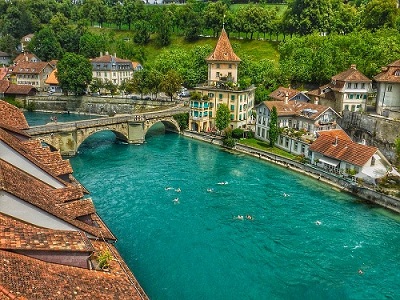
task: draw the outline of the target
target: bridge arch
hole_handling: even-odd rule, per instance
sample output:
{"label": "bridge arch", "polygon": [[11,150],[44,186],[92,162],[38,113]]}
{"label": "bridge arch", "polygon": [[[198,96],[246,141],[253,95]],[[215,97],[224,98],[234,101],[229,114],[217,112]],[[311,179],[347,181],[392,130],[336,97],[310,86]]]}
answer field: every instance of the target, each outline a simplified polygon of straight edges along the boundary
{"label": "bridge arch", "polygon": [[109,131],[113,132],[116,138],[116,139],[120,140],[124,142],[128,142],[128,137],[127,132],[124,132],[116,130],[112,128],[105,128],[102,127],[98,128],[94,128],[91,130],[77,130],[76,146],[76,150],[80,149],[79,148],[86,139],[95,134],[100,132]]}
{"label": "bridge arch", "polygon": [[144,135],[145,137],[147,133],[150,128],[154,125],[161,122],[165,127],[165,130],[173,132],[180,133],[180,128],[178,123],[173,117],[165,118],[166,117],[162,118],[147,120],[146,121],[144,125]]}

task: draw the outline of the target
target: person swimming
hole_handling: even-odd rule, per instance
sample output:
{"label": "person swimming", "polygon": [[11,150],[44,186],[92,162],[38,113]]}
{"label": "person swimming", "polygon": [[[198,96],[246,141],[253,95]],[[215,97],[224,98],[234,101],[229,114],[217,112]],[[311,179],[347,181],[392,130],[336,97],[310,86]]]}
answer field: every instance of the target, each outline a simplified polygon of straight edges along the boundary
{"label": "person swimming", "polygon": [[178,204],[179,202],[179,198],[174,198],[176,199],[173,199],[174,204]]}
{"label": "person swimming", "polygon": [[241,220],[245,219],[244,218],[243,215],[238,215],[236,218],[236,219]]}
{"label": "person swimming", "polygon": [[229,183],[226,181],[224,182],[219,182],[216,184],[221,185],[226,185]]}
{"label": "person swimming", "polygon": [[173,190],[175,188],[171,187],[167,187],[165,188],[166,192],[168,190]]}
{"label": "person swimming", "polygon": [[284,197],[289,197],[291,195],[284,193],[283,194]]}
{"label": "person swimming", "polygon": [[175,192],[181,192],[181,190],[182,189],[179,188],[175,189]]}
{"label": "person swimming", "polygon": [[208,192],[213,192],[213,189],[212,188],[208,188],[207,191]]}
{"label": "person swimming", "polygon": [[246,219],[251,220],[253,220],[253,217],[250,215],[246,215]]}
{"label": "person swimming", "polygon": [[322,222],[318,220],[314,223],[319,226],[320,224],[321,226]]}

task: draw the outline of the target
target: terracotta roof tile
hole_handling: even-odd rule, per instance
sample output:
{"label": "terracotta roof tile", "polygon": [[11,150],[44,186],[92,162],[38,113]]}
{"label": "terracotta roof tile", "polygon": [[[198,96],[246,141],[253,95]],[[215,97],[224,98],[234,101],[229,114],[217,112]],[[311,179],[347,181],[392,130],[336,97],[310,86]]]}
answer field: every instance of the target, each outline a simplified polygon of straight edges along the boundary
{"label": "terracotta roof tile", "polygon": [[0,249],[7,250],[37,250],[60,251],[87,252],[92,252],[94,249],[88,238],[81,231],[63,230],[54,230],[36,226],[0,213]]}
{"label": "terracotta roof tile", "polygon": [[12,73],[17,74],[39,74],[48,66],[50,66],[48,62],[31,62],[21,61],[13,68]]}
{"label": "terracotta roof tile", "polygon": [[[35,140],[29,141],[21,141],[16,137],[12,135],[1,129],[0,130],[0,139],[17,152],[23,156],[27,158],[33,163],[48,173],[56,177],[60,175],[68,174],[72,172],[72,169],[68,161],[62,162],[62,158],[59,152],[50,152],[48,147],[42,149],[40,142]],[[35,151],[32,150],[34,143],[40,148]],[[44,155],[39,155],[39,152],[44,152]],[[56,165],[59,160],[60,165]]]}
{"label": "terracotta roof tile", "polygon": [[5,94],[12,95],[32,95],[36,94],[36,88],[31,85],[26,85],[10,84],[10,85],[5,93]]}
{"label": "terracotta roof tile", "polygon": [[263,103],[271,110],[275,106],[277,110],[278,116],[301,116],[308,119],[314,120],[318,118],[322,113],[329,109],[329,107],[316,104],[307,102],[297,102],[291,101],[286,104],[282,101],[264,101]]}
{"label": "terracotta roof tile", "polygon": [[135,300],[148,298],[145,294],[141,294],[141,289],[137,288],[138,284],[129,280],[125,272],[116,261],[111,261],[110,272],[97,271],[45,262],[36,259],[6,251],[0,250],[0,276],[3,287],[14,295],[26,296],[30,299],[104,299],[130,299]]}
{"label": "terracotta roof tile", "polygon": [[109,63],[114,62],[123,63],[127,63],[132,64],[131,60],[123,59],[110,55],[106,54],[108,55],[105,55],[91,59],[91,62],[96,63]]}
{"label": "terracotta roof tile", "polygon": [[239,62],[241,61],[239,57],[235,54],[231,45],[227,34],[225,30],[226,29],[222,29],[220,36],[216,45],[214,49],[213,53],[210,54],[206,60],[209,61],[226,61]]}
{"label": "terracotta roof tile", "polygon": [[22,62],[25,62],[33,60],[40,61],[40,59],[35,55],[31,53],[29,53],[25,52],[20,54],[12,61],[16,64],[18,64]]}
{"label": "terracotta roof tile", "polygon": [[22,111],[16,107],[4,101],[0,100],[0,128],[2,124],[3,124],[7,126],[11,126],[21,130],[29,128],[29,126]]}
{"label": "terracotta roof tile", "polygon": [[57,70],[56,69],[52,71],[49,76],[45,81],[46,84],[58,85],[59,83],[58,78],[57,80],[56,74]]}
{"label": "terracotta roof tile", "polygon": [[[72,225],[97,237],[102,236],[107,239],[115,240],[114,236],[106,226],[102,223],[97,223],[89,224],[74,218],[76,212],[67,206],[60,205],[66,199],[59,199],[54,197],[58,192],[54,192],[54,188],[36,178],[8,163],[3,160],[0,160],[0,182],[2,185],[1,189],[61,219]],[[95,213],[91,220],[96,221],[97,217]],[[24,184],[20,184],[20,182],[24,182]],[[64,189],[59,189],[64,191]]]}
{"label": "terracotta roof tile", "polygon": [[275,100],[285,101],[286,93],[287,93],[288,97],[288,100],[290,100],[301,92],[295,89],[294,89],[283,87],[282,86],[280,87],[271,93],[270,92],[269,97]]}
{"label": "terracotta roof tile", "polygon": [[352,141],[340,139],[329,135],[320,135],[311,145],[309,150],[320,153],[325,156],[349,163],[355,165],[360,166],[364,166],[368,161],[372,155],[376,153],[378,149],[375,147],[368,146],[352,142]]}
{"label": "terracotta roof tile", "polygon": [[334,130],[329,130],[319,131],[317,132],[317,136],[323,135],[327,135],[334,138],[338,137],[339,139],[343,140],[352,141],[352,140],[347,134],[344,130],[340,129],[332,129]]}
{"label": "terracotta roof tile", "polygon": [[381,69],[383,70],[382,71],[374,77],[374,80],[378,82],[385,82],[400,83],[400,60],[398,60]]}
{"label": "terracotta roof tile", "polygon": [[5,93],[8,88],[10,85],[11,84],[10,81],[6,80],[0,80],[0,93]]}
{"label": "terracotta roof tile", "polygon": [[372,81],[358,70],[356,69],[355,65],[351,65],[353,66],[351,67],[345,71],[336,75],[332,77],[332,80],[342,81],[349,82],[354,82],[352,81],[361,82],[370,82]]}

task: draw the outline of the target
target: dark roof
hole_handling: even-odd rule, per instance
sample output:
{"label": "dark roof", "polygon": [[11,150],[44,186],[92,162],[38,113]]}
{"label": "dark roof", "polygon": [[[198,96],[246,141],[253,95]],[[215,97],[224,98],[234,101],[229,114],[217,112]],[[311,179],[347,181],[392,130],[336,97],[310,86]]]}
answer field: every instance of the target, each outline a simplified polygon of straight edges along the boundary
{"label": "dark roof", "polygon": [[220,36],[216,45],[213,52],[208,56],[207,61],[224,61],[239,62],[241,61],[239,57],[235,54],[231,45],[225,29],[222,29]]}
{"label": "dark roof", "polygon": [[23,85],[13,84],[12,82],[8,88],[5,93],[5,94],[12,95],[33,95],[37,92],[36,88],[31,85]]}
{"label": "dark roof", "polygon": [[94,63],[109,63],[113,62],[122,63],[127,63],[131,64],[132,63],[130,60],[118,58],[118,57],[107,54],[108,55],[105,55],[91,59],[91,62]]}

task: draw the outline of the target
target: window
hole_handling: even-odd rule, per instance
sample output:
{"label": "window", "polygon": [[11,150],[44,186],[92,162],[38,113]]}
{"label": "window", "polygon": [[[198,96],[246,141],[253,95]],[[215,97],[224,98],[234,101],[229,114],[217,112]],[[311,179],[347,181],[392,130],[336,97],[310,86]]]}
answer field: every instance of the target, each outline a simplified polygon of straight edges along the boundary
{"label": "window", "polygon": [[219,94],[219,100],[222,100],[223,96],[223,94]]}
{"label": "window", "polygon": [[353,111],[354,113],[356,106],[354,105],[351,106],[351,111]]}
{"label": "window", "polygon": [[362,83],[361,86],[362,89],[365,89],[365,83]]}
{"label": "window", "polygon": [[392,92],[392,85],[388,85],[387,88],[387,92]]}
{"label": "window", "polygon": [[219,78],[220,76],[220,72],[216,72],[216,77]]}
{"label": "window", "polygon": [[287,137],[285,140],[285,147],[288,148],[289,146],[289,140]]}
{"label": "window", "polygon": [[302,145],[301,148],[301,153],[304,154],[305,152],[305,145]]}
{"label": "window", "polygon": [[349,94],[349,99],[353,99],[354,97],[354,95],[353,94]]}
{"label": "window", "polygon": [[356,99],[360,99],[360,95],[358,94],[356,94]]}
{"label": "window", "polygon": [[357,89],[358,87],[358,83],[354,83],[354,89]]}
{"label": "window", "polygon": [[232,120],[234,120],[234,115],[232,113],[230,116],[231,121]]}
{"label": "window", "polygon": [[258,127],[257,130],[257,135],[260,136],[260,132],[261,130],[260,129],[262,128]]}
{"label": "window", "polygon": [[231,101],[234,101],[235,99],[235,95],[231,95]]}
{"label": "window", "polygon": [[232,68],[232,64],[229,64],[228,67],[230,70]]}
{"label": "window", "polygon": [[215,97],[214,96],[214,94],[212,93],[208,93],[208,97],[211,98]]}
{"label": "window", "polygon": [[399,69],[395,71],[394,75],[396,76],[400,76],[400,69]]}
{"label": "window", "polygon": [[351,88],[351,83],[348,83],[347,86],[347,88]]}
{"label": "window", "polygon": [[345,105],[344,108],[344,110],[349,110],[349,105]]}
{"label": "window", "polygon": [[298,151],[298,142],[296,142],[298,141],[294,142],[294,151]]}
{"label": "window", "polygon": [[231,105],[230,108],[231,111],[234,111],[234,105]]}
{"label": "window", "polygon": [[220,69],[218,68],[220,68],[220,64],[216,64],[216,68]]}
{"label": "window", "polygon": [[365,93],[363,96],[363,99],[367,99],[367,95]]}
{"label": "window", "polygon": [[232,73],[230,72],[228,72],[228,78],[232,78]]}

